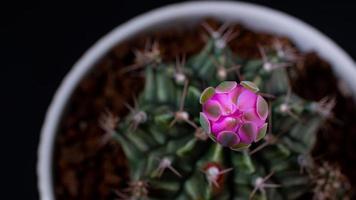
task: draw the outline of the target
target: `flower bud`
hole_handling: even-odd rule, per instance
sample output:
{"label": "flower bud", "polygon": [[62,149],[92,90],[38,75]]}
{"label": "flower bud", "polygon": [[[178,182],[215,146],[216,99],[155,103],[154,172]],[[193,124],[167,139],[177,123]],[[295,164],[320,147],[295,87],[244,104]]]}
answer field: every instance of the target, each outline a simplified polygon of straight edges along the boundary
{"label": "flower bud", "polygon": [[234,150],[239,150],[248,147],[253,142],[255,142],[261,139],[265,136],[267,128],[267,123],[265,123],[268,115],[268,105],[264,98],[256,93],[259,89],[251,82],[245,82],[242,84],[238,84],[232,80],[223,82],[215,88],[209,87],[201,94],[200,102],[202,105],[202,111],[200,114],[200,122],[202,127],[209,136],[215,141],[224,146],[229,147]]}

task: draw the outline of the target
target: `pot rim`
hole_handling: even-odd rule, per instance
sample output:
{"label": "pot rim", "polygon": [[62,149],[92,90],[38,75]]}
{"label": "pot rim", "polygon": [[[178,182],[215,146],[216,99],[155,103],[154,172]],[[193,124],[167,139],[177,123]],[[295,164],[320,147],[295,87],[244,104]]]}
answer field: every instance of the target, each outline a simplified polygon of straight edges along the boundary
{"label": "pot rim", "polygon": [[356,77],[356,64],[348,54],[329,38],[311,26],[303,22],[296,18],[282,12],[269,8],[249,3],[239,2],[220,1],[198,2],[188,2],[173,4],[156,9],[140,15],[117,27],[100,39],[88,50],[84,54],[74,65],[62,81],[53,98],[47,111],[41,133],[38,151],[37,176],[40,199],[49,200],[54,199],[53,180],[53,170],[52,166],[54,149],[54,143],[60,121],[65,107],[74,90],[85,75],[89,71],[94,67],[96,62],[101,58],[115,45],[128,39],[134,35],[157,27],[161,28],[165,24],[174,24],[179,21],[188,23],[192,20],[198,20],[203,18],[210,17],[242,23],[253,30],[262,31],[280,35],[284,35],[293,41],[302,51],[310,50],[314,50],[324,59],[329,62],[338,76],[343,78],[350,88],[356,97],[356,81],[352,80]]}

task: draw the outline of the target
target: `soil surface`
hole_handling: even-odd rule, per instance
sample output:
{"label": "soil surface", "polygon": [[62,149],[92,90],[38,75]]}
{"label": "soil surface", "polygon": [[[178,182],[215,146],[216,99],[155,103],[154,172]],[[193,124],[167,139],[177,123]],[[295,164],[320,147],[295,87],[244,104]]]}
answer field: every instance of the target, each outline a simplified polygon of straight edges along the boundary
{"label": "soil surface", "polygon": [[[75,199],[111,199],[115,197],[115,189],[126,187],[128,180],[128,169],[126,160],[120,145],[113,140],[104,145],[101,144],[104,132],[100,127],[98,121],[101,115],[107,110],[122,118],[129,111],[124,107],[124,102],[131,103],[133,94],[138,93],[143,85],[143,77],[124,76],[119,73],[120,68],[130,65],[134,62],[134,55],[132,50],[144,48],[146,41],[153,39],[159,43],[162,54],[164,60],[171,60],[184,53],[188,56],[198,52],[204,46],[204,38],[201,33],[206,33],[200,25],[187,30],[177,29],[138,36],[133,40],[115,47],[105,56],[81,82],[74,92],[65,112],[62,121],[55,144],[54,172],[55,180],[55,198],[68,200]],[[337,86],[341,84],[334,76],[328,63],[319,58],[314,52],[304,54],[304,64],[298,67],[298,77],[293,80],[293,90],[301,96],[309,99],[318,100],[326,96],[331,96],[337,99],[335,110],[335,118],[342,123],[335,123],[333,119],[328,121],[318,134],[318,139],[313,154],[317,157],[340,164],[344,173],[348,176],[355,190],[356,186],[356,159],[356,146],[354,142],[356,138],[356,111],[354,103],[350,97],[344,97],[347,92],[343,86],[341,91]],[[253,32],[240,25],[233,25],[234,29],[239,31],[239,36],[229,43],[234,52],[245,58],[260,57],[257,45],[271,45],[274,39],[278,38],[283,44],[293,45],[287,38],[279,37],[273,35]],[[219,23],[212,20],[207,21],[213,27],[218,27]]]}

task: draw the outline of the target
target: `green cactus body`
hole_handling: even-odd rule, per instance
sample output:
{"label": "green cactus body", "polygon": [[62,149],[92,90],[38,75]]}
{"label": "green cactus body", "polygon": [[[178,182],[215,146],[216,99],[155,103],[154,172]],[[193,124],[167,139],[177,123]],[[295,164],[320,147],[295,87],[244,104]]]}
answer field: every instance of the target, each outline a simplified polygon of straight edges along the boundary
{"label": "green cactus body", "polygon": [[[185,85],[174,81],[172,74],[173,62],[162,63],[156,66],[149,65],[145,67],[146,79],[145,87],[138,99],[138,108],[146,113],[147,120],[138,124],[137,128],[133,129],[129,128],[133,116],[129,115],[125,119],[120,121],[119,127],[114,137],[123,147],[129,162],[132,181],[147,181],[148,195],[136,195],[134,199],[190,199],[194,200],[217,199],[270,199],[274,200],[285,199],[296,199],[312,191],[308,174],[300,172],[303,167],[299,160],[300,156],[307,156],[314,144],[316,132],[324,119],[310,108],[310,102],[301,98],[289,91],[289,85],[287,69],[283,68],[267,71],[263,66],[265,62],[261,59],[245,60],[234,54],[227,45],[222,48],[215,45],[217,38],[211,38],[201,52],[187,60],[185,67],[185,75],[188,81],[186,95],[182,97]],[[259,87],[260,91],[276,97],[269,100],[270,110],[266,137],[248,148],[236,151],[221,146],[207,137],[207,133],[199,132],[200,107],[199,100],[201,92],[208,86],[216,87],[224,79],[233,81],[238,80],[235,72],[229,72],[226,77],[218,76],[216,63],[227,69],[236,65],[240,65],[240,71],[246,81],[250,81]],[[267,55],[269,59],[277,63],[284,61],[273,52]],[[271,173],[271,177],[263,183],[258,182]],[[225,174],[213,174],[230,168]],[[265,145],[260,150],[253,152],[262,145]],[[182,105],[182,98],[186,99]],[[267,186],[274,183],[274,187]]]}

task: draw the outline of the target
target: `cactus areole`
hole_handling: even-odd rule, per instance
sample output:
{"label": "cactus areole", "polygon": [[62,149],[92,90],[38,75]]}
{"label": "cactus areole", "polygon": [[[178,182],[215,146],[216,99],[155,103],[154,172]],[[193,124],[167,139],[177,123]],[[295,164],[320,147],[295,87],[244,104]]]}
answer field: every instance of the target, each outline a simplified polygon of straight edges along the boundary
{"label": "cactus areole", "polygon": [[202,111],[200,114],[200,124],[211,139],[224,146],[229,147],[233,150],[241,150],[250,146],[252,142],[257,142],[265,136],[267,128],[267,123],[265,123],[268,115],[268,105],[264,98],[257,93],[258,89],[252,82],[243,81],[239,84],[234,81],[224,81],[215,88],[211,87],[206,88],[201,95],[200,102],[202,105]]}

